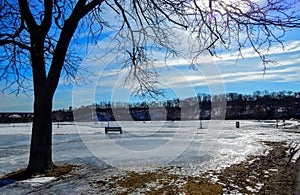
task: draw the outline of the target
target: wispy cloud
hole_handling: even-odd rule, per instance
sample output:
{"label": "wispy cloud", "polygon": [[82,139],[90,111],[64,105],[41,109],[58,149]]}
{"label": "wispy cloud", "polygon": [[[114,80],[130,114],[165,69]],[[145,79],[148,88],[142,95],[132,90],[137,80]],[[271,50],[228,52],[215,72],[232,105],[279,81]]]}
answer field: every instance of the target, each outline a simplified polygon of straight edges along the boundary
{"label": "wispy cloud", "polygon": [[[263,51],[262,54],[267,55],[285,54],[286,53],[299,52],[300,50],[300,40],[293,40],[284,44],[284,46],[280,44],[279,44],[272,46],[267,50],[262,48]],[[240,54],[239,52],[224,52],[224,53],[219,55],[218,57],[214,58],[215,61],[219,61],[236,60]],[[256,58],[259,56],[258,55],[251,46],[247,48],[245,48],[241,49],[241,53],[243,58]]]}
{"label": "wispy cloud", "polygon": [[[220,55],[220,58],[207,58],[205,55],[200,61],[199,71],[194,71],[185,67],[191,65],[191,59],[183,58],[172,59],[166,62],[164,61],[159,61],[155,62],[155,66],[162,76],[159,81],[163,84],[159,87],[166,88],[167,86],[179,89],[183,89],[187,87],[195,87],[226,83],[238,83],[261,80],[269,80],[275,82],[292,82],[298,79],[295,75],[295,73],[300,71],[300,53],[296,53],[300,51],[300,41],[289,41],[283,51],[281,45],[276,45],[271,48],[269,54],[278,58],[278,64],[270,65],[266,71],[264,72],[259,60],[252,49],[248,48],[243,50],[245,59],[241,60],[239,64],[235,64],[236,56],[229,53]],[[116,78],[120,84],[121,80],[117,74],[119,70],[117,69],[111,69],[113,70],[108,70],[103,73],[98,86],[107,87],[117,87],[130,89],[128,87],[120,85],[116,86]],[[203,75],[200,70],[205,66],[209,66],[213,63],[216,63],[221,72],[222,72],[220,77],[219,72],[213,72],[208,75]]]}

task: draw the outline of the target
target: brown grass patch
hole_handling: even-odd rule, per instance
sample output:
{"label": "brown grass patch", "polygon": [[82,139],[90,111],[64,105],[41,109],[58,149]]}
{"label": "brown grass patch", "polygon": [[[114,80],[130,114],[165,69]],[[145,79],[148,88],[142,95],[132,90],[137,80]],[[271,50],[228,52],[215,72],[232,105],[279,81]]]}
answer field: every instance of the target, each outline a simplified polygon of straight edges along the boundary
{"label": "brown grass patch", "polygon": [[[249,188],[256,189],[255,193],[268,194],[274,194],[275,191],[277,195],[278,194],[293,194],[293,184],[295,180],[296,176],[296,167],[295,163],[289,162],[290,157],[285,143],[277,142],[262,142],[266,145],[271,147],[268,154],[254,157],[250,157],[246,160],[238,164],[233,165],[223,170],[219,173],[215,173],[225,189],[229,192],[236,190],[243,194],[252,194],[253,192],[248,190]],[[272,169],[276,171],[269,171]],[[260,188],[258,184],[262,185]]]}
{"label": "brown grass patch", "polygon": [[68,173],[73,169],[74,165],[68,164],[62,164],[60,165],[56,165],[53,170],[45,173],[44,176],[51,177],[60,177]]}
{"label": "brown grass patch", "polygon": [[63,164],[59,165],[55,165],[53,169],[53,170],[44,173],[38,174],[33,174],[26,170],[27,169],[22,169],[8,174],[0,178],[0,180],[13,180],[20,181],[28,179],[30,179],[37,176],[48,177],[59,177],[68,173],[73,169],[73,165],[67,164]]}
{"label": "brown grass patch", "polygon": [[177,194],[183,192],[188,195],[198,194],[207,195],[205,194],[213,195],[222,194],[222,190],[223,190],[221,185],[212,183],[208,180],[203,178],[195,177],[191,177],[172,175],[162,171],[158,171],[154,172],[138,173],[133,172],[129,173],[128,176],[114,183],[114,189],[119,187],[123,188],[122,193],[126,194],[134,192],[141,192],[148,195],[163,194]]}
{"label": "brown grass patch", "polygon": [[201,179],[203,180],[198,181],[192,180],[188,181],[188,182],[185,187],[185,190],[186,194],[191,195],[215,195],[222,194],[223,189],[221,185],[212,183],[207,180]]}

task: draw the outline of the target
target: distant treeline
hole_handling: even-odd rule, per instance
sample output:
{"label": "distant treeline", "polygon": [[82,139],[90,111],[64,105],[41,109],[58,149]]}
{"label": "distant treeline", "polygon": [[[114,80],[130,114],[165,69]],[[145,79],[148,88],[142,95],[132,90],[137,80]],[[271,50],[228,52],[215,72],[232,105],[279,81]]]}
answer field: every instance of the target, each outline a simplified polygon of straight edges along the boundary
{"label": "distant treeline", "polygon": [[[21,123],[32,122],[34,117],[33,113],[25,112],[0,112],[0,123]],[[58,110],[52,112],[52,118],[53,122],[68,121],[74,121],[72,106],[68,110],[64,109]]]}
{"label": "distant treeline", "polygon": [[[275,92],[261,91],[256,91],[251,94],[247,94],[229,93],[225,95],[218,95],[212,96],[205,93],[199,93],[196,97],[188,98],[181,100],[177,98],[171,100],[151,102],[125,103],[123,102],[107,102],[103,101],[95,104],[74,109],[71,107],[67,109],[53,111],[52,117],[54,121],[58,122],[65,121],[93,121],[136,120],[139,121],[158,120],[187,120],[210,119],[214,110],[223,110],[226,105],[226,119],[256,119],[260,120],[269,119],[284,119],[295,118],[300,119],[300,92],[284,91]],[[29,113],[0,113],[0,123],[7,122],[31,122],[33,115]],[[214,105],[213,112],[212,109],[212,105]]]}
{"label": "distant treeline", "polygon": [[0,123],[21,123],[32,122],[33,118],[33,114],[32,113],[18,112],[10,112],[4,113],[6,112],[2,112],[1,114],[0,112]]}
{"label": "distant treeline", "polygon": [[234,93],[228,93],[226,96],[227,101],[226,118],[229,119],[277,119],[300,118],[300,92],[284,91],[275,92],[261,91],[256,91],[251,95],[246,95]]}
{"label": "distant treeline", "polygon": [[130,104],[122,102],[107,102],[103,101],[89,106],[83,106],[74,110],[76,120],[81,121],[86,121],[97,120],[101,121],[114,120],[185,120],[210,119],[211,117],[212,101],[216,107],[221,109],[225,106],[220,104],[226,102],[226,119],[256,119],[260,120],[269,119],[277,119],[300,118],[300,92],[284,91],[275,92],[261,91],[256,91],[251,94],[247,94],[229,93],[225,95],[218,95],[212,96],[205,93],[200,93],[195,97],[179,100],[178,98],[170,100],[158,102],[148,102],[130,103]]}

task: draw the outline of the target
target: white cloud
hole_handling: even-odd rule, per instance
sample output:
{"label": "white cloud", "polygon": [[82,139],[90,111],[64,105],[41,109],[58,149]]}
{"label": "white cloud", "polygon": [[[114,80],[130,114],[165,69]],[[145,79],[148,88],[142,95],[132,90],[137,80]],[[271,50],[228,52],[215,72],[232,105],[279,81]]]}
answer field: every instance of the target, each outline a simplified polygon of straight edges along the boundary
{"label": "white cloud", "polygon": [[[284,44],[284,47],[280,44],[275,45],[270,47],[268,51],[262,52],[262,54],[267,55],[285,54],[288,53],[296,52],[300,51],[300,40],[292,40],[294,41],[290,41]],[[238,57],[240,53],[238,52],[233,52],[235,53],[230,52],[226,52],[222,54],[221,54],[217,57],[214,58],[215,61],[219,61],[236,60]],[[243,48],[241,51],[243,59],[248,58],[256,58],[259,56],[258,55],[251,46],[247,48]]]}
{"label": "white cloud", "polygon": [[[294,76],[294,72],[300,72],[300,67],[296,65],[300,64],[300,60],[297,54],[290,54],[286,51],[286,58],[290,60],[283,59],[278,63],[282,65],[275,65],[270,68],[272,69],[267,69],[264,75],[263,67],[257,62],[258,60],[241,61],[242,64],[234,64],[233,60],[230,67],[230,63],[224,64],[220,61],[218,62],[220,70],[223,72],[220,77],[217,72],[213,72],[204,76],[198,71],[194,71],[190,69],[183,69],[180,67],[188,65],[189,59],[184,59],[172,60],[167,63],[168,67],[164,67],[161,62],[157,67],[162,76],[159,81],[163,84],[160,86],[164,89],[167,85],[177,89],[183,89],[189,87],[208,86],[208,82],[211,85],[216,84],[227,83],[239,83],[251,81],[264,80],[268,80],[276,82],[291,82],[298,78]],[[115,74],[115,70],[110,72],[105,73],[102,79],[101,86],[107,86],[116,87],[115,83],[118,78],[112,76],[117,74]],[[295,46],[299,42],[295,42],[288,47],[287,51],[295,52]],[[202,67],[206,67],[206,65],[200,65],[199,68],[200,72]],[[279,50],[274,50],[273,52],[274,54],[279,52]],[[292,67],[289,65],[294,65]]]}

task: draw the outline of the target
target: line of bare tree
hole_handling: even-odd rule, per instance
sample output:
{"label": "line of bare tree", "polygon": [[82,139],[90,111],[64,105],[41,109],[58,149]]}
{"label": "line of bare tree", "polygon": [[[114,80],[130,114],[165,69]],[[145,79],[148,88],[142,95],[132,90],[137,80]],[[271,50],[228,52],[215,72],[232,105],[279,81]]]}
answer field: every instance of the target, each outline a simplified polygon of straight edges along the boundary
{"label": "line of bare tree", "polygon": [[[96,121],[119,120],[185,120],[210,119],[211,113],[212,101],[216,101],[223,96],[216,96],[212,97],[210,94],[200,93],[195,97],[180,99],[176,98],[169,100],[161,101],[128,103],[124,102],[114,102],[104,101],[88,106],[83,106],[74,110],[77,121],[91,121],[92,119]],[[252,94],[226,93],[227,108],[226,106],[226,115],[225,119],[256,119],[260,120],[269,119],[283,119],[296,118],[300,119],[300,92],[284,91],[272,92],[266,91],[256,91]]]}

